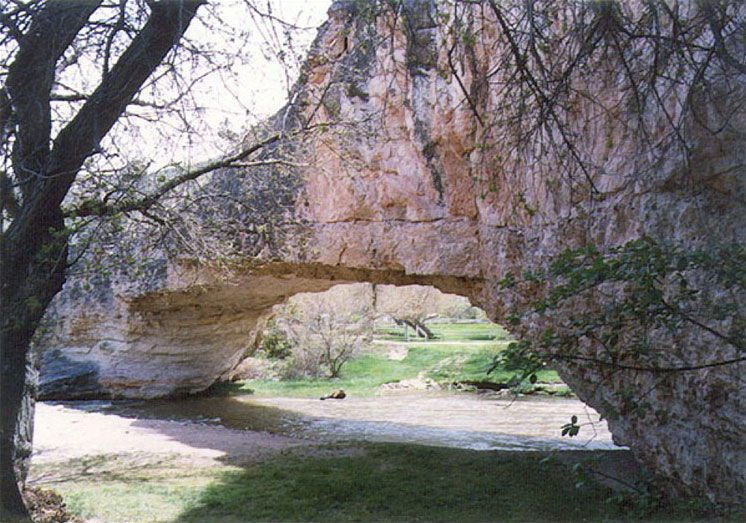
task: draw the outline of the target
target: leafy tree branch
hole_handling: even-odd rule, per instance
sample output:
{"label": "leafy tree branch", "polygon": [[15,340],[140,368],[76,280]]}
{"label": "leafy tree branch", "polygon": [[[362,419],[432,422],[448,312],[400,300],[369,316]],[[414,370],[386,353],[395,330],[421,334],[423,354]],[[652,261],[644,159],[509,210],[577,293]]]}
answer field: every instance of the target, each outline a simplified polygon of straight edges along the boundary
{"label": "leafy tree branch", "polygon": [[[543,330],[535,343],[524,341],[512,344],[508,351],[497,358],[495,364],[522,371],[521,380],[530,376],[542,366],[553,361],[588,364],[623,370],[657,374],[691,372],[717,367],[736,365],[746,360],[746,317],[742,299],[746,290],[746,248],[737,244],[719,244],[693,249],[644,237],[603,253],[592,246],[565,251],[551,262],[545,271],[527,272],[520,279],[511,274],[503,280],[502,287],[518,293],[529,292],[536,298],[511,315],[510,322],[518,328],[525,322],[541,322],[543,318],[555,318],[554,325]],[[668,363],[694,353],[706,355],[706,351],[690,351],[694,339],[706,344],[708,339],[724,342],[733,350],[733,357],[714,361],[698,361],[687,359],[680,364]],[[599,357],[586,356],[596,348]],[[577,311],[591,302],[590,310]]]}

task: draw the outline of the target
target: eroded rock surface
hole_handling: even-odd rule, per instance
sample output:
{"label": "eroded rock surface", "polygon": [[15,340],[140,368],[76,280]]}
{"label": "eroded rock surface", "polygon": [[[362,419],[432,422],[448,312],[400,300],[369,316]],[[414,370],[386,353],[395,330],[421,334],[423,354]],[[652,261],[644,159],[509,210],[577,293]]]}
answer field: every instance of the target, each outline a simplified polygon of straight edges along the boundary
{"label": "eroded rock surface", "polygon": [[[255,240],[266,233],[257,229],[257,218],[229,201],[212,212],[211,221],[235,224],[236,244],[250,264],[227,271],[173,261],[154,289],[129,293],[112,288],[108,301],[95,304],[59,298],[57,342],[47,343],[71,359],[96,363],[100,385],[112,395],[149,397],[203,389],[226,372],[245,354],[258,318],[273,305],[296,292],[321,291],[336,283],[356,281],[429,284],[467,296],[499,323],[516,303],[529,297],[506,292],[498,283],[508,274],[537,268],[563,249],[593,243],[603,250],[645,235],[697,247],[711,240],[746,242],[746,187],[743,88],[715,76],[711,82],[717,97],[683,92],[685,84],[666,84],[661,105],[649,106],[642,116],[629,109],[627,93],[612,70],[576,79],[567,129],[592,169],[570,176],[562,149],[549,146],[517,151],[509,139],[514,128],[499,119],[512,95],[502,88],[506,41],[487,3],[462,9],[475,38],[455,42],[441,13],[429,2],[404,2],[401,11],[370,11],[364,2],[336,2],[320,32],[292,106],[283,113],[296,121],[357,123],[333,126],[292,147],[292,153],[310,167],[294,170],[285,186],[283,219],[272,221],[276,234],[259,249]],[[580,398],[602,412],[612,407],[622,414],[608,422],[618,442],[631,447],[639,460],[667,479],[672,493],[704,495],[729,503],[742,502],[746,491],[746,369],[742,363],[661,376],[630,371],[603,373],[592,367],[561,365],[558,370]],[[254,197],[252,176],[235,171],[221,173],[206,190],[230,190],[233,196]],[[712,340],[705,354],[682,333],[684,360],[712,361],[733,358],[733,349]],[[622,399],[626,390],[645,391],[651,414],[641,417],[625,411]],[[518,333],[529,339],[541,331],[537,322]],[[646,134],[630,131],[633,123],[644,120]],[[696,107],[696,118],[687,115],[683,99]],[[584,307],[600,306],[591,299]],[[680,124],[673,134],[671,120]]]}

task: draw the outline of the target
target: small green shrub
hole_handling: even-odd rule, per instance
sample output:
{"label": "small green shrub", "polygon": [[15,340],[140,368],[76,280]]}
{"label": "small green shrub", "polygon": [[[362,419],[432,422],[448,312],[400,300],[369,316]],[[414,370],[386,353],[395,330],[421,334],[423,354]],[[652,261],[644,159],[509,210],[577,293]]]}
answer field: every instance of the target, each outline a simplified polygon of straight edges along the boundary
{"label": "small green shrub", "polygon": [[284,331],[277,328],[273,321],[270,321],[262,339],[261,349],[269,359],[284,359],[288,357],[292,354],[292,347],[287,335]]}

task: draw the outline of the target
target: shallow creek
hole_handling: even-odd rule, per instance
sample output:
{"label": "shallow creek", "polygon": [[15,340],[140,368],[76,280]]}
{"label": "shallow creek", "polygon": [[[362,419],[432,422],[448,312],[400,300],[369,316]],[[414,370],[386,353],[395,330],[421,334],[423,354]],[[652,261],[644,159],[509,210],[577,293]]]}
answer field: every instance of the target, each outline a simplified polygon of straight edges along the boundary
{"label": "shallow creek", "polygon": [[[598,450],[617,449],[605,424],[594,410],[575,399],[530,396],[514,399],[499,399],[494,396],[453,392],[407,391],[390,393],[373,397],[349,397],[343,400],[325,400],[245,395],[225,397],[200,397],[168,401],[152,401],[76,402],[73,408],[115,414],[142,419],[188,421],[242,430],[258,431],[319,441],[353,441],[402,442],[480,450]],[[569,421],[574,414],[583,427],[578,438],[561,437],[561,426]]]}

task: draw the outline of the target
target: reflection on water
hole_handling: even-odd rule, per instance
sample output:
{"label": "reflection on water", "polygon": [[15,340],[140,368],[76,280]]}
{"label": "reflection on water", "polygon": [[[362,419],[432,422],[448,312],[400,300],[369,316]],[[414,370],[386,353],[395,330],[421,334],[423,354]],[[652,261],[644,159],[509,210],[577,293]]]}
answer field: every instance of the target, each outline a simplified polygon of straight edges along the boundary
{"label": "reflection on water", "polygon": [[[441,392],[402,392],[383,396],[321,401],[313,399],[243,396],[221,397],[200,397],[181,400],[140,402],[86,402],[75,407],[109,411],[131,417],[154,419],[180,420],[219,425],[234,429],[260,431],[322,441],[354,441],[403,442],[481,450],[523,450],[616,449],[604,422],[598,422],[599,414],[575,399],[544,397],[522,397],[514,401],[461,393]],[[572,439],[561,436],[561,427],[573,415],[577,415],[580,424],[588,423],[581,431],[581,436]]]}

